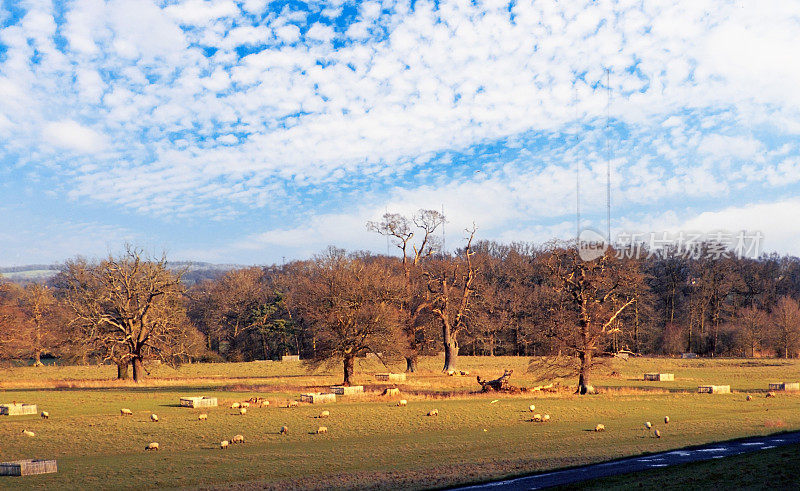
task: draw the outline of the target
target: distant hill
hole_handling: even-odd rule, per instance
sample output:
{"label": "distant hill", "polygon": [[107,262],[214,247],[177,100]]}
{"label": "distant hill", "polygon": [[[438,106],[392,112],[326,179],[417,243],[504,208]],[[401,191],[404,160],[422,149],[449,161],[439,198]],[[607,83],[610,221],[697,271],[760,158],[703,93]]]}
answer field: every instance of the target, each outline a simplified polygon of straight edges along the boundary
{"label": "distant hill", "polygon": [[[191,285],[204,280],[218,278],[230,270],[247,267],[246,265],[230,264],[215,264],[202,262],[177,261],[167,263],[170,270],[186,270],[182,277],[185,285]],[[9,281],[22,284],[37,282],[45,282],[55,276],[60,270],[63,265],[57,264],[44,265],[40,264],[8,267],[0,267],[0,277]]]}

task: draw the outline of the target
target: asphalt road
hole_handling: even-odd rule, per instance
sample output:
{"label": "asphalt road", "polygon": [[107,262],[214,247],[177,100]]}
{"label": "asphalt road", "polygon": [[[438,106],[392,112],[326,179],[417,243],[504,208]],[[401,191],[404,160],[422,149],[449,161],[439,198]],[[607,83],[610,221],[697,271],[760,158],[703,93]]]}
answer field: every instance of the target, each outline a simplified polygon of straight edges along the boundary
{"label": "asphalt road", "polygon": [[460,490],[478,490],[509,491],[538,489],[575,483],[593,479],[624,474],[692,462],[715,459],[792,444],[800,443],[800,431],[769,436],[755,437],[716,443],[606,462],[551,472],[532,475],[511,479],[458,488]]}

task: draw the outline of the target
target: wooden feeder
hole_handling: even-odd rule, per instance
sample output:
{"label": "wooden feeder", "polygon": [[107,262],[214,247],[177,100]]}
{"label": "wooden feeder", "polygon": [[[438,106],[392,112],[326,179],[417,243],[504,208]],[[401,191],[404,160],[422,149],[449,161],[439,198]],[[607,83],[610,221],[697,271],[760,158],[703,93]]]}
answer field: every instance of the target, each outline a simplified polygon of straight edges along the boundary
{"label": "wooden feeder", "polygon": [[218,402],[216,397],[197,396],[193,397],[180,397],[180,406],[185,407],[195,408],[206,407],[214,407],[218,406]]}
{"label": "wooden feeder", "polygon": [[730,385],[709,385],[705,386],[698,386],[698,393],[720,394],[729,393],[731,392]]}
{"label": "wooden feeder", "polygon": [[309,393],[300,395],[300,402],[307,402],[313,404],[325,403],[336,402],[336,394],[332,393]]}
{"label": "wooden feeder", "polygon": [[9,462],[4,462],[0,463],[0,475],[11,476],[19,476],[40,474],[53,473],[57,473],[57,464],[56,460],[38,460],[31,459],[27,460],[21,460]]}

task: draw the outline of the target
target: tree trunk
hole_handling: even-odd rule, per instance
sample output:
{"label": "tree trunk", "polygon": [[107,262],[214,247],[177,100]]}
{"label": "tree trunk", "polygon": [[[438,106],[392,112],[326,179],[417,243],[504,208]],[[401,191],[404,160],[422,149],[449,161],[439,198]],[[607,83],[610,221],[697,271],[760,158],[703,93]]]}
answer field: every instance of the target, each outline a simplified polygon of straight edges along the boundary
{"label": "tree trunk", "polygon": [[596,393],[596,391],[590,382],[590,374],[591,360],[592,356],[591,351],[588,351],[579,353],[580,365],[580,370],[577,394],[583,395]]}
{"label": "tree trunk", "polygon": [[445,350],[445,362],[443,372],[446,372],[450,370],[454,370],[456,366],[456,362],[458,354],[458,348],[457,343],[453,340],[448,341],[444,346]]}
{"label": "tree trunk", "polygon": [[118,372],[117,379],[128,379],[129,377],[129,365],[128,361],[123,363],[117,363]]}
{"label": "tree trunk", "polygon": [[39,367],[37,366],[42,366],[41,357],[41,351],[37,349],[34,353],[34,366]]}
{"label": "tree trunk", "polygon": [[343,367],[344,379],[342,385],[345,386],[351,386],[351,380],[354,370],[354,356],[347,356],[344,358]]}
{"label": "tree trunk", "polygon": [[133,357],[133,378],[134,382],[142,381],[145,377],[145,373],[142,360],[140,357]]}
{"label": "tree trunk", "polygon": [[416,372],[417,366],[417,358],[416,354],[411,356],[407,356],[406,359],[407,365],[406,372],[411,373],[412,373]]}

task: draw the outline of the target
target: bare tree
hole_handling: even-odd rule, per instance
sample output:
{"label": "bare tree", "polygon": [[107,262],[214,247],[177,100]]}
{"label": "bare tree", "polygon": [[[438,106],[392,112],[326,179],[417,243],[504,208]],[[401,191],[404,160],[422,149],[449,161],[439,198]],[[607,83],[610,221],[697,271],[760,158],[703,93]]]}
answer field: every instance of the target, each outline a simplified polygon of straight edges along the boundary
{"label": "bare tree", "polygon": [[41,366],[41,354],[52,353],[63,342],[63,338],[56,330],[65,322],[62,310],[50,287],[37,283],[31,283],[26,285],[20,298],[20,307],[25,319],[27,335],[25,340],[21,344],[25,345],[33,358],[35,366]]}
{"label": "bare tree", "polygon": [[755,357],[757,350],[761,348],[768,335],[769,318],[766,312],[754,306],[751,306],[740,310],[730,323],[733,328],[737,332],[745,351],[750,350],[750,357]]}
{"label": "bare tree", "polygon": [[315,341],[314,357],[311,361],[312,365],[335,362],[341,362],[343,367],[343,385],[351,385],[355,359],[368,353],[387,354],[396,349],[402,337],[397,312],[397,297],[402,290],[402,284],[387,261],[376,258],[363,258],[346,254],[342,250],[330,248],[326,253],[307,263],[305,273],[296,279],[297,283],[287,296],[287,304],[297,313],[296,318],[305,323]]}
{"label": "bare tree", "polygon": [[637,289],[642,289],[642,276],[635,261],[616,258],[614,249],[609,249],[603,256],[591,261],[584,261],[579,255],[576,247],[554,244],[550,251],[541,258],[549,274],[550,285],[563,296],[566,316],[561,335],[565,343],[565,347],[577,356],[579,380],[577,394],[590,394],[596,392],[590,380],[593,358],[614,333],[620,331],[619,318],[636,300]]}
{"label": "bare tree", "polygon": [[780,298],[771,315],[773,340],[776,350],[782,357],[787,358],[795,356],[800,348],[800,305],[796,299],[786,296]]}
{"label": "bare tree", "polygon": [[157,260],[144,258],[142,251],[128,247],[121,257],[110,257],[96,265],[80,260],[69,262],[58,280],[72,313],[73,321],[79,328],[88,346],[98,351],[103,358],[115,361],[122,371],[130,363],[133,367],[133,379],[140,382],[145,376],[143,361],[148,358],[156,358],[171,364],[176,364],[199,349],[197,332],[188,324],[183,303],[183,289],[179,275],[168,270],[165,256]]}
{"label": "bare tree", "polygon": [[471,299],[474,292],[473,287],[477,271],[473,263],[474,252],[471,247],[477,229],[473,226],[472,230],[467,230],[468,236],[467,244],[459,256],[451,260],[444,258],[432,264],[423,274],[427,279],[427,286],[430,297],[430,309],[438,319],[441,325],[445,359],[443,371],[455,369],[459,346],[458,341],[458,335],[467,325],[467,318],[470,313]]}
{"label": "bare tree", "polygon": [[[399,214],[386,213],[379,222],[367,222],[367,229],[388,237],[394,240],[396,246],[400,249],[404,280],[403,294],[399,301],[399,315],[408,341],[405,355],[408,373],[416,371],[417,357],[427,344],[428,338],[426,331],[429,324],[426,317],[430,304],[430,300],[423,276],[423,261],[436,253],[439,246],[435,232],[447,220],[439,211],[422,209],[409,219]],[[417,243],[412,240],[418,232],[420,238]]]}

